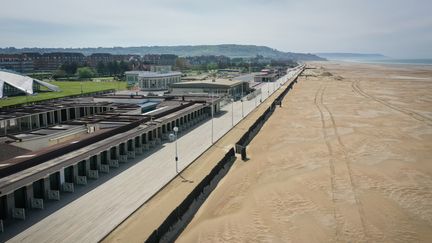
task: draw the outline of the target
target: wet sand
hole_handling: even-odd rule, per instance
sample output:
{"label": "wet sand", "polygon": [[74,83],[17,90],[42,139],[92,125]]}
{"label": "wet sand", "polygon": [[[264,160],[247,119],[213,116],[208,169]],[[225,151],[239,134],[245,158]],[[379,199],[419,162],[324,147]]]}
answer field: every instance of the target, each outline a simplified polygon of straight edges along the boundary
{"label": "wet sand", "polygon": [[231,170],[214,191],[179,238],[178,242],[404,242],[432,242],[432,66],[373,65],[369,64],[334,63],[309,63],[312,68],[305,71],[299,82],[284,100],[282,108],[278,108],[248,147],[249,160],[245,162],[237,160]]}

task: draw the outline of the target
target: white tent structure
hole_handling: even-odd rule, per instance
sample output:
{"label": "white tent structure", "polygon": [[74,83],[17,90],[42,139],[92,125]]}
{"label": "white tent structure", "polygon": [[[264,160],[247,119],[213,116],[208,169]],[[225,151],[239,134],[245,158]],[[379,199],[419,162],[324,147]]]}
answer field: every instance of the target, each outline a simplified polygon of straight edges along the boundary
{"label": "white tent structure", "polygon": [[8,86],[13,87],[15,93],[23,93],[31,95],[37,91],[33,89],[38,86],[43,86],[52,91],[61,91],[57,86],[26,76],[21,75],[7,70],[0,70],[0,98],[2,98],[9,95],[7,89],[5,91],[5,87]]}

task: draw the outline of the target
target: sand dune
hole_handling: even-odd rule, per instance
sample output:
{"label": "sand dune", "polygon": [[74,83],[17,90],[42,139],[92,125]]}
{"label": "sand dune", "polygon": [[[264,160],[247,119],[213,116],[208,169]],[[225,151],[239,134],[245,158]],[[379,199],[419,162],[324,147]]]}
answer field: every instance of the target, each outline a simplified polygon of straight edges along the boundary
{"label": "sand dune", "polygon": [[284,100],[283,107],[278,109],[248,147],[248,162],[238,161],[205,203],[179,238],[178,242],[403,242],[432,242],[432,66],[398,66],[334,63],[310,63],[315,69],[308,69],[293,90]]}

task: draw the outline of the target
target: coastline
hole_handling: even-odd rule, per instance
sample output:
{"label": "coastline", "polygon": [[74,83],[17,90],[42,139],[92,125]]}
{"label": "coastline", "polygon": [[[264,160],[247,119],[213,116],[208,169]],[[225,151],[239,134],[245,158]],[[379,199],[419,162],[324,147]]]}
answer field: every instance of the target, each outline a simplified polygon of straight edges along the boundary
{"label": "coastline", "polygon": [[432,59],[384,59],[370,60],[350,59],[346,59],[336,60],[330,59],[327,61],[334,62],[344,62],[358,64],[372,64],[393,65],[403,65],[422,66],[428,66],[432,65]]}

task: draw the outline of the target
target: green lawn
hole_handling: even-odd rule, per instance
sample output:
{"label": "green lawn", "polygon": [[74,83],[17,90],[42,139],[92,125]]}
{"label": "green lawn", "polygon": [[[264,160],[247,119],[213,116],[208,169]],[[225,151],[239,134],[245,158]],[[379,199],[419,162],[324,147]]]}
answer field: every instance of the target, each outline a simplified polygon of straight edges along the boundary
{"label": "green lawn", "polygon": [[58,98],[66,96],[73,95],[81,94],[81,83],[82,87],[83,93],[87,93],[109,89],[113,89],[120,90],[126,89],[127,82],[95,82],[87,81],[83,82],[77,81],[52,81],[50,83],[58,86],[61,90],[61,92],[42,92],[32,96],[22,96],[8,97],[10,98],[0,100],[0,107],[25,103],[27,102],[38,101],[48,99]]}

